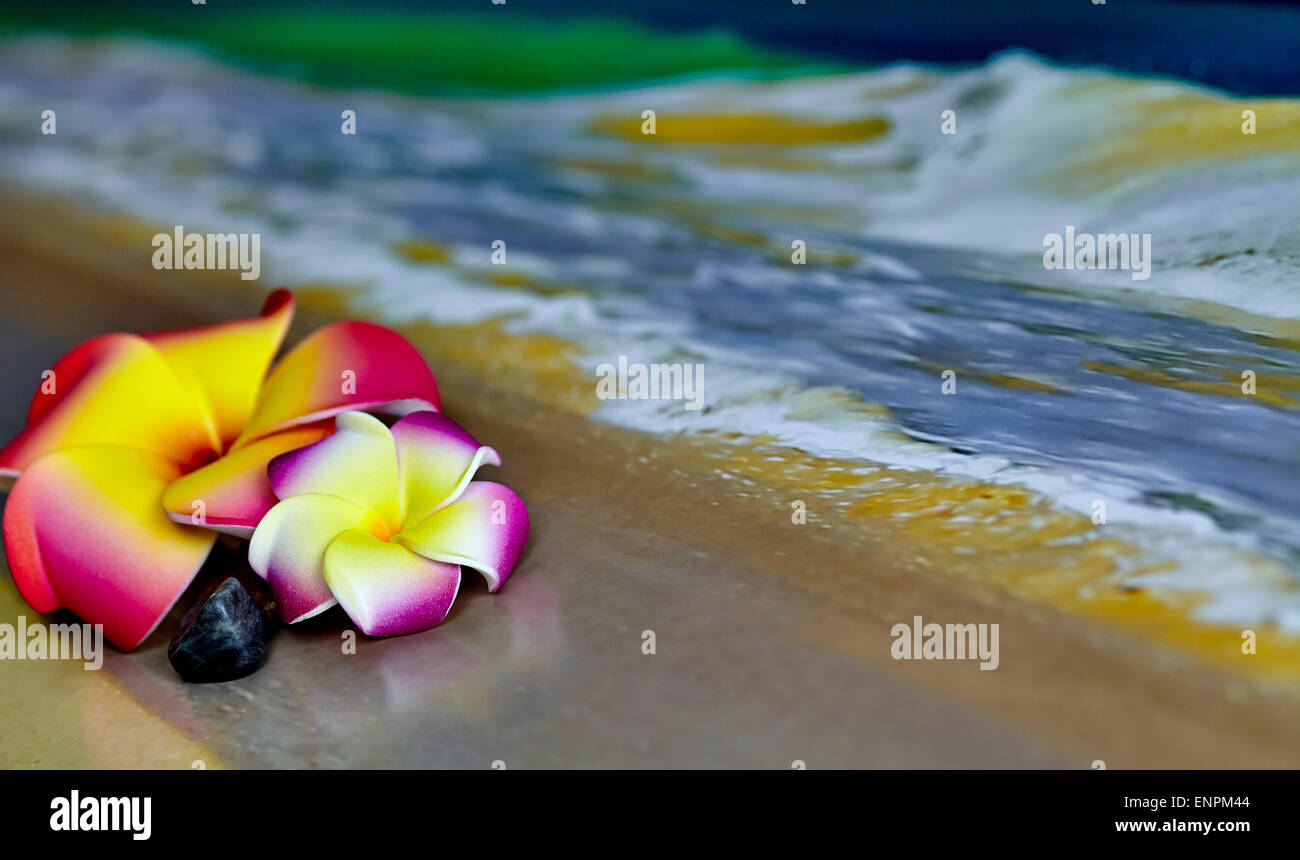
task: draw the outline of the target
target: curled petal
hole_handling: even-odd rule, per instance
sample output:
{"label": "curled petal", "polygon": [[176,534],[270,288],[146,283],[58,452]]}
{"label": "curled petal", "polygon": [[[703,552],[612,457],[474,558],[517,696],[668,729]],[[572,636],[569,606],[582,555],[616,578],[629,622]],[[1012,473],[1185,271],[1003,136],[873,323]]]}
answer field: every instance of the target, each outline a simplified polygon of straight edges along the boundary
{"label": "curled petal", "polygon": [[444,620],[457,595],[461,576],[459,565],[426,559],[397,544],[380,540],[365,530],[354,529],[341,533],[324,552],[324,572],[327,583],[341,606],[362,631],[371,636],[389,636],[413,633],[431,628]]}
{"label": "curled petal", "polygon": [[494,449],[480,445],[471,435],[449,418],[439,412],[421,411],[406,415],[394,424],[391,431],[395,440],[404,501],[403,514],[406,521],[417,522],[435,510],[453,502],[468,484],[481,464],[501,465],[500,457]]}
{"label": "curled petal", "polygon": [[105,636],[118,647],[130,651],[147,638],[191,582],[209,552],[215,536],[210,532],[178,525],[166,517],[159,502],[164,488],[180,474],[177,466],[158,456],[125,448],[90,446],[51,453],[31,464],[16,481],[4,511],[4,535],[7,558],[19,590],[36,611],[48,612],[63,605],[88,622],[103,625]]}
{"label": "curled petal", "polygon": [[282,289],[271,293],[259,317],[228,322],[196,328],[144,335],[183,381],[197,393],[224,449],[239,435],[251,415],[267,369],[279,349],[293,316],[293,300],[290,292]]}
{"label": "curled petal", "polygon": [[336,417],[334,434],[314,444],[275,457],[268,466],[268,475],[275,494],[281,499],[307,493],[327,494],[344,498],[374,513],[395,532],[401,525],[401,506],[395,444],[392,434],[382,422],[370,415],[359,412],[347,412]]}
{"label": "curled petal", "polygon": [[107,445],[150,452],[185,467],[193,467],[217,455],[220,443],[198,400],[155,349],[141,337],[124,334],[110,334],[91,339],[75,348],[52,368],[53,374],[43,384],[29,410],[29,425],[0,452],[0,471],[12,478],[47,453],[82,446]]}
{"label": "curled petal", "polygon": [[257,526],[249,545],[249,565],[272,586],[280,606],[282,617],[291,624],[314,616],[334,605],[336,601],[325,581],[322,565],[326,547],[343,531],[374,524],[365,508],[339,497],[321,494],[305,494],[284,500],[271,509]]}
{"label": "curled petal", "polygon": [[523,501],[510,489],[497,483],[476,481],[469,484],[456,502],[430,515],[416,525],[395,536],[392,540],[429,559],[470,566],[480,571],[487,581],[490,592],[495,592],[506,580],[522,552],[529,529],[529,520]]}
{"label": "curled petal", "polygon": [[280,361],[267,378],[253,414],[240,439],[248,441],[294,425],[316,421],[350,410],[366,410],[401,414],[420,409],[438,409],[440,405],[435,379],[418,351],[400,335],[388,328],[367,322],[351,321],[327,325],[306,338]]}
{"label": "curled petal", "polygon": [[267,476],[268,462],[278,455],[319,441],[333,433],[332,422],[327,421],[296,428],[260,439],[230,452],[223,457],[173,482],[164,493],[162,502],[167,515],[175,522],[202,526],[247,539],[261,519],[278,502]]}

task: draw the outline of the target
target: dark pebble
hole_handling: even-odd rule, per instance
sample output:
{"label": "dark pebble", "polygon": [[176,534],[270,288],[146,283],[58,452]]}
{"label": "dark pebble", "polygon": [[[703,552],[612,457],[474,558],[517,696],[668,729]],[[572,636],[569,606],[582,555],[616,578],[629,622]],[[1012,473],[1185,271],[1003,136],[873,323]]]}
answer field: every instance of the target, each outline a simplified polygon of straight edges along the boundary
{"label": "dark pebble", "polygon": [[211,595],[194,606],[183,618],[168,647],[168,657],[173,667],[185,681],[208,682],[232,680],[249,674],[259,666],[265,652],[267,633],[266,617],[263,610],[240,582],[233,576],[223,581]]}

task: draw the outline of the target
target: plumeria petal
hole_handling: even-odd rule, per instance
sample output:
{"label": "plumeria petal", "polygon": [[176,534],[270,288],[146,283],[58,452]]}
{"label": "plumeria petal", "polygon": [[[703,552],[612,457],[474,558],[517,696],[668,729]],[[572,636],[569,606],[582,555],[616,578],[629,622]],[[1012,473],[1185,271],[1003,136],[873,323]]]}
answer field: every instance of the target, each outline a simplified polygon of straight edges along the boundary
{"label": "plumeria petal", "polygon": [[365,410],[403,414],[417,409],[440,409],[439,395],[432,373],[417,350],[399,334],[387,328],[360,320],[331,324],[313,333],[285,356],[268,376],[253,415],[236,445],[297,424],[313,422],[349,410]]}
{"label": "plumeria petal", "polygon": [[307,493],[321,493],[342,497],[374,513],[395,532],[401,525],[401,498],[399,488],[395,442],[390,431],[381,421],[366,413],[346,412],[335,418],[336,432],[322,441],[275,457],[268,466],[268,474],[272,488],[280,499]]}
{"label": "plumeria petal", "polygon": [[444,620],[457,595],[461,574],[458,564],[444,563],[424,558],[397,544],[380,540],[365,530],[353,529],[339,534],[329,545],[324,554],[324,577],[339,603],[361,630],[370,636],[391,636],[418,632],[431,628]]}
{"label": "plumeria petal", "polygon": [[248,422],[270,363],[279,349],[293,316],[293,300],[290,292],[282,289],[274,291],[266,302],[259,317],[228,322],[203,327],[146,335],[142,336],[154,346],[182,380],[197,392],[224,448],[234,441]]}
{"label": "plumeria petal", "polygon": [[495,592],[509,575],[522,552],[529,529],[529,520],[523,501],[509,488],[493,482],[475,481],[469,484],[455,503],[439,510],[394,537],[394,541],[431,560],[467,565],[480,571],[488,582],[489,592]]}
{"label": "plumeria petal", "polygon": [[3,513],[6,554],[18,589],[35,610],[46,612],[63,605],[91,623],[103,624],[105,637],[124,650],[134,649],[149,635],[188,586],[208,554],[215,537],[211,532],[179,525],[167,519],[159,503],[164,488],[179,475],[179,467],[164,458],[137,450],[106,446],[86,446],[51,453],[31,464],[16,481]]}
{"label": "plumeria petal", "polygon": [[403,516],[407,522],[417,522],[435,510],[454,501],[470,481],[481,464],[501,465],[500,457],[494,449],[480,445],[471,435],[449,418],[439,412],[421,411],[406,415],[394,424],[391,431],[395,440],[403,495]]}
{"label": "plumeria petal", "polygon": [[73,348],[56,363],[49,373],[48,388],[46,375],[42,377],[42,385],[33,397],[29,407],[26,423],[30,425],[36,424],[53,406],[60,402],[72,391],[85,391],[80,386],[87,377],[100,378],[107,373],[121,368],[117,365],[129,356],[131,348],[137,345],[132,335],[116,334],[107,334],[84,341]]}
{"label": "plumeria petal", "polygon": [[11,479],[43,455],[54,451],[89,445],[109,445],[146,451],[190,468],[214,457],[219,451],[219,441],[198,400],[152,345],[140,337],[126,334],[111,334],[94,338],[78,346],[56,364],[47,382],[53,387],[47,395],[44,384],[29,410],[30,424],[0,452],[0,472]]}
{"label": "plumeria petal", "polygon": [[162,503],[167,515],[175,522],[202,526],[244,538],[250,537],[259,521],[278,502],[267,475],[268,463],[278,455],[317,442],[333,433],[333,421],[324,421],[271,435],[234,450],[212,463],[173,482],[164,493]]}
{"label": "plumeria petal", "polygon": [[321,613],[336,603],[322,573],[323,556],[329,543],[343,531],[374,524],[368,511],[352,502],[335,496],[307,493],[284,500],[271,509],[258,525],[249,546],[249,565],[272,586],[280,606],[282,617],[291,624]]}

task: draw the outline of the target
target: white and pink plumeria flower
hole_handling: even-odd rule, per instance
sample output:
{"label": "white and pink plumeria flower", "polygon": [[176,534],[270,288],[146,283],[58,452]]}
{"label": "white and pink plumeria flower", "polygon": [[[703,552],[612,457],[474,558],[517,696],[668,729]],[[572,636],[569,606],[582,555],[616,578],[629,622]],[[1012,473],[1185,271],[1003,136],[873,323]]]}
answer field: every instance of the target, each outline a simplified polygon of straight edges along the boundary
{"label": "white and pink plumeria flower", "polygon": [[338,603],[366,635],[387,636],[418,632],[439,624],[449,612],[460,587],[462,565],[483,574],[490,592],[496,592],[514,568],[526,540],[530,523],[522,500],[503,484],[472,480],[481,464],[501,465],[497,451],[481,445],[456,423],[437,411],[419,411],[405,415],[391,427],[363,412],[344,412],[337,417],[335,432],[321,441],[277,456],[267,467],[271,486],[280,501],[259,522],[249,546],[250,565],[273,587],[287,623],[308,619]]}

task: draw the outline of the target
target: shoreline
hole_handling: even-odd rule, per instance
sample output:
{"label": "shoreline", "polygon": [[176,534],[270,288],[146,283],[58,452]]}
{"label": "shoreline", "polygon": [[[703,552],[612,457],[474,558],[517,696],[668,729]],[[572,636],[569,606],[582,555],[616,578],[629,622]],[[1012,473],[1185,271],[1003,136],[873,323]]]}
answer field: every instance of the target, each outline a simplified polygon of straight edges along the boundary
{"label": "shoreline", "polygon": [[[452,728],[422,722],[419,705],[433,687],[464,715],[477,715],[521,745],[559,736],[535,766],[786,766],[797,757],[812,767],[1088,767],[1098,758],[1111,767],[1295,767],[1300,763],[1300,643],[1260,630],[1260,654],[1247,661],[1239,654],[1239,631],[1192,623],[1153,594],[1103,591],[1112,545],[1069,556],[1074,575],[1058,576],[1063,555],[996,544],[956,571],[955,544],[934,533],[935,522],[963,503],[1004,505],[1030,519],[1042,513],[1006,486],[992,499],[949,481],[922,481],[894,491],[833,461],[714,437],[660,439],[589,419],[595,381],[575,376],[572,345],[545,335],[504,335],[499,322],[450,327],[393,324],[431,360],[448,413],[503,453],[502,480],[519,491],[534,514],[533,538],[514,579],[493,599],[477,583],[467,587],[446,625],[420,636],[366,641],[355,662],[319,657],[344,622],[330,613],[303,635],[280,630],[264,667],[246,683],[188,688],[173,676],[162,648],[171,620],[133,655],[110,654],[104,671],[141,710],[235,766],[374,766],[407,760],[394,753],[404,731],[430,742],[456,735]],[[7,324],[26,333],[23,362],[48,364],[75,341],[104,330],[169,328],[253,314],[268,288],[239,280],[237,272],[156,272],[148,264],[150,226],[20,194],[0,222]],[[386,737],[333,760],[326,744],[295,764],[296,740],[263,729],[279,713],[266,696],[290,690],[290,723],[329,737],[320,715],[344,703],[359,686],[399,715]],[[891,661],[889,630],[916,615],[941,623],[998,622],[1002,630],[1001,666],[984,673],[969,661]],[[301,304],[289,344],[324,321],[353,313],[347,291],[290,283]],[[492,701],[546,700],[551,723],[526,728]],[[419,665],[433,645],[448,653],[444,674],[429,682]],[[891,515],[906,509],[937,511],[925,527],[899,526]],[[640,632],[656,629],[660,653],[650,659],[639,652]],[[2,622],[23,606],[5,576]],[[790,523],[790,499],[808,499],[808,524]],[[353,674],[367,661],[383,679],[381,690]],[[229,734],[220,716],[230,709],[248,716]],[[6,708],[29,692],[34,679],[4,693]],[[23,369],[6,381],[7,391],[30,391]],[[458,766],[460,749],[434,757],[432,766]],[[1101,599],[1070,598],[1090,583]],[[646,748],[615,738],[620,724]],[[856,505],[840,507],[844,492],[863,494]],[[483,642],[502,644],[500,654],[484,653]],[[1061,535],[1078,525],[1054,519]]]}

